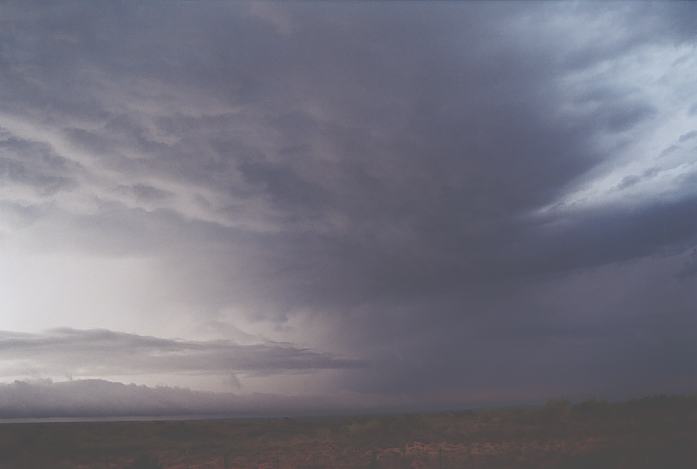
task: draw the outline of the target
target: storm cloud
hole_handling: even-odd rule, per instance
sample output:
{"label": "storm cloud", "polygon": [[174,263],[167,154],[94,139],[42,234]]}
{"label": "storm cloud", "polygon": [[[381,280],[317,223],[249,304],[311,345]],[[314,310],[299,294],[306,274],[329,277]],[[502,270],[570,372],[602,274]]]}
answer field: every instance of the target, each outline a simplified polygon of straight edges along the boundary
{"label": "storm cloud", "polygon": [[[87,375],[243,373],[276,376],[255,390],[345,392],[372,398],[441,403],[527,399],[553,395],[625,395],[693,390],[697,376],[697,296],[694,255],[697,244],[697,57],[697,9],[689,3],[297,3],[153,2],[136,6],[92,1],[45,5],[7,2],[0,16],[0,232],[6,305],[0,328],[28,332],[0,336],[0,365],[14,359],[12,376],[25,374],[57,376],[85,346],[91,352],[75,365]],[[297,370],[314,371],[304,387],[282,380]]]}

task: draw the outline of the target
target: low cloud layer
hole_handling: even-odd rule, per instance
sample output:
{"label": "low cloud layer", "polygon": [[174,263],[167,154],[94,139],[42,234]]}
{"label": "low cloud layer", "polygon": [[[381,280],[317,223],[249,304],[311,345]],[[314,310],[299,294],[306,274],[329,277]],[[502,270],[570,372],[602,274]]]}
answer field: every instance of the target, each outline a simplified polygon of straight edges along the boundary
{"label": "low cloud layer", "polygon": [[58,382],[48,380],[17,381],[0,385],[0,418],[93,417],[180,416],[205,415],[238,417],[243,416],[274,416],[313,412],[322,412],[342,410],[370,409],[359,401],[333,396],[290,396],[275,394],[238,395],[230,393],[211,393],[164,386],[152,387],[93,379]]}
{"label": "low cloud layer", "polygon": [[360,361],[344,359],[283,343],[265,343],[250,345],[240,345],[227,340],[211,341],[189,341],[178,339],[168,339],[102,330],[55,329],[41,334],[16,333],[0,331],[0,359],[4,366],[0,369],[0,373],[9,376],[31,373],[41,376],[61,374],[65,376],[111,376],[183,373],[188,374],[229,374],[240,373],[259,375],[312,372],[321,370],[358,368],[364,365]]}

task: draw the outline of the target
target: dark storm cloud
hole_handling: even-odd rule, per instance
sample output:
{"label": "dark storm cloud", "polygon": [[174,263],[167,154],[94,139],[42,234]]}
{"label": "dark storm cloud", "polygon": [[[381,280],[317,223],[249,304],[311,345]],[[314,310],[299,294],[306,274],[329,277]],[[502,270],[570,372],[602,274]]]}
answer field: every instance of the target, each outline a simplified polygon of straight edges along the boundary
{"label": "dark storm cloud", "polygon": [[11,366],[2,371],[6,375],[23,374],[25,369],[40,374],[62,373],[78,376],[107,376],[137,374],[189,373],[198,374],[228,374],[232,372],[241,372],[249,374],[277,374],[297,372],[309,372],[326,369],[341,369],[361,367],[361,361],[344,359],[287,344],[267,343],[252,345],[241,345],[228,341],[192,341],[159,338],[104,330],[57,329],[41,334],[0,332],[0,358]]}
{"label": "dark storm cloud", "polygon": [[75,184],[73,176],[79,169],[66,160],[52,151],[48,146],[29,141],[17,139],[6,133],[0,131],[0,180],[4,186],[14,186],[18,189],[25,188],[29,190],[31,194],[41,197],[49,196],[58,191],[68,189]]}
{"label": "dark storm cloud", "polygon": [[[356,390],[455,399],[457,393],[485,394],[504,387],[528,395],[569,390],[636,390],[662,380],[670,388],[693,385],[695,348],[686,337],[695,329],[694,277],[682,258],[697,242],[697,202],[690,156],[691,133],[676,129],[677,164],[649,155],[661,166],[626,175],[611,187],[620,202],[566,203],[560,201],[606,170],[627,163],[617,156],[668,116],[689,114],[690,101],[678,108],[651,91],[656,84],[683,73],[690,56],[659,67],[654,85],[642,85],[630,68],[655,47],[672,51],[694,43],[696,9],[688,4],[319,4],[152,3],[134,6],[91,2],[34,10],[15,4],[4,19],[15,27],[2,29],[0,125],[17,138],[50,147],[74,169],[58,176],[73,183],[70,204],[56,198],[52,223],[26,233],[59,250],[62,242],[48,235],[56,225],[73,235],[71,247],[118,256],[144,253],[158,257],[175,295],[217,321],[228,306],[282,327],[296,317],[327,326],[323,336],[303,339],[357,353],[372,365],[340,385]],[[257,349],[120,335],[94,338],[95,332],[80,332],[74,345],[46,336],[16,340],[4,353],[58,350],[70,355],[81,347],[144,346],[144,357],[128,357],[128,365],[141,372],[240,369],[257,372],[353,366],[351,362],[291,347],[263,346]],[[637,199],[622,195],[684,167],[668,190]],[[48,176],[40,169],[5,171],[16,183]],[[623,273],[625,268],[653,282],[637,288]],[[631,292],[607,308],[613,290]],[[689,86],[675,95],[691,96]],[[32,339],[45,345],[32,350]]]}
{"label": "dark storm cloud", "polygon": [[697,250],[693,250],[690,254],[685,261],[683,266],[677,274],[678,278],[690,279],[688,278],[697,276]]}

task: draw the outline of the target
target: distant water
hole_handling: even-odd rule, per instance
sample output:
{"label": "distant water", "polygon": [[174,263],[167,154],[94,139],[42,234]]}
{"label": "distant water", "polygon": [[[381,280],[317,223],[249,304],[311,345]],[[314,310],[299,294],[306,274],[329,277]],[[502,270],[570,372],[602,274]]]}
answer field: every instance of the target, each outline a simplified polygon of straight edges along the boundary
{"label": "distant water", "polygon": [[181,416],[129,416],[97,417],[46,417],[24,418],[0,418],[0,424],[25,423],[65,423],[88,422],[135,422],[158,421],[179,421],[202,420],[241,419],[250,419],[263,418],[262,416],[250,415],[183,415]]}

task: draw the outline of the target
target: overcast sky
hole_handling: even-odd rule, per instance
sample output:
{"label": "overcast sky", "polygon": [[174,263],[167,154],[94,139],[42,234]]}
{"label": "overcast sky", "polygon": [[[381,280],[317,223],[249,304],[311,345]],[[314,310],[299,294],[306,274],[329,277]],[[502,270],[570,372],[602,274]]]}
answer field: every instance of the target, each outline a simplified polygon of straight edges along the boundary
{"label": "overcast sky", "polygon": [[177,385],[197,390],[301,396],[330,396],[361,404],[452,405],[594,395],[615,398],[658,392],[695,391],[697,375],[697,6],[689,3],[611,2],[378,3],[108,2],[17,2],[0,5],[0,381],[97,378],[126,383]]}

